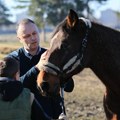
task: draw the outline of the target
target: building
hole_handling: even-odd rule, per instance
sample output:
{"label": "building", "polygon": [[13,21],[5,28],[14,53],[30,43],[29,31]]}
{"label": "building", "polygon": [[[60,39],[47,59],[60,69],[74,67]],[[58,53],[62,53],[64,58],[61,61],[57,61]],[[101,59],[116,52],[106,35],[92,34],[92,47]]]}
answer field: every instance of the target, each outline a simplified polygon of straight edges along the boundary
{"label": "building", "polygon": [[105,10],[101,12],[101,16],[99,20],[99,22],[106,26],[114,28],[120,28],[120,13],[112,10],[113,9],[109,9]]}

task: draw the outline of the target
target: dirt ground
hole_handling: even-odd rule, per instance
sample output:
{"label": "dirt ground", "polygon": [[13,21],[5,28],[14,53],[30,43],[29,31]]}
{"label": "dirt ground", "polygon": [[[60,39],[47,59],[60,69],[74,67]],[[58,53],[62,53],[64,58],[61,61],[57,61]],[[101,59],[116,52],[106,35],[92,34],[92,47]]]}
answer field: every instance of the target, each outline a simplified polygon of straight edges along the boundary
{"label": "dirt ground", "polygon": [[85,69],[79,74],[74,76],[75,87],[72,93],[65,93],[65,102],[66,112],[69,119],[70,120],[105,120],[105,115],[103,105],[103,96],[105,91],[105,87],[102,83],[95,75],[90,69]]}

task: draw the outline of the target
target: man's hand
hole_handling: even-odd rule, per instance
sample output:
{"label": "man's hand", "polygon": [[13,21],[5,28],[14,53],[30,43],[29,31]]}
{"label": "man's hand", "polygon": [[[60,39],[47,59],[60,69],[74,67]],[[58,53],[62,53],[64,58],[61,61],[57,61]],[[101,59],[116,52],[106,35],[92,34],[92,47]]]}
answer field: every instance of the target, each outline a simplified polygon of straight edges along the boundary
{"label": "man's hand", "polygon": [[36,66],[36,68],[40,71],[42,64],[44,64],[44,62],[47,58],[47,51],[45,51],[41,56],[41,57],[39,61]]}

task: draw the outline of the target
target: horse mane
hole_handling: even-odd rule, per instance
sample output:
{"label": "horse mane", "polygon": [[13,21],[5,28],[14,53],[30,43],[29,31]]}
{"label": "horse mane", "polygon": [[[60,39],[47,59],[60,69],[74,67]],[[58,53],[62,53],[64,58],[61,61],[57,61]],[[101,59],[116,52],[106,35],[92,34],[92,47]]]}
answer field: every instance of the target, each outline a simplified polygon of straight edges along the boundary
{"label": "horse mane", "polygon": [[106,26],[99,23],[93,22],[92,21],[93,26],[92,27],[92,31],[93,33],[98,35],[99,39],[98,37],[98,40],[102,40],[101,37],[105,37],[104,38],[106,42],[108,39],[109,42],[112,41],[110,42],[114,41],[118,41],[118,40],[120,37],[120,32],[117,30]]}

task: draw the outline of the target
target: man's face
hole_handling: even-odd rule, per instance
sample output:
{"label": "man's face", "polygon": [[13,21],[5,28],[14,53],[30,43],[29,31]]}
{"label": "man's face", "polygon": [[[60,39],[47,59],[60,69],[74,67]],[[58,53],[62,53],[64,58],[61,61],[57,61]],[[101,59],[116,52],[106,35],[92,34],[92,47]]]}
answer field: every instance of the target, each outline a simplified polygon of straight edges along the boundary
{"label": "man's face", "polygon": [[28,50],[29,51],[33,51],[37,49],[38,49],[40,38],[39,39],[39,34],[38,29],[36,25],[32,23],[27,23],[29,24],[20,24],[18,28],[17,35],[17,36],[22,44],[23,44],[24,48]]}

